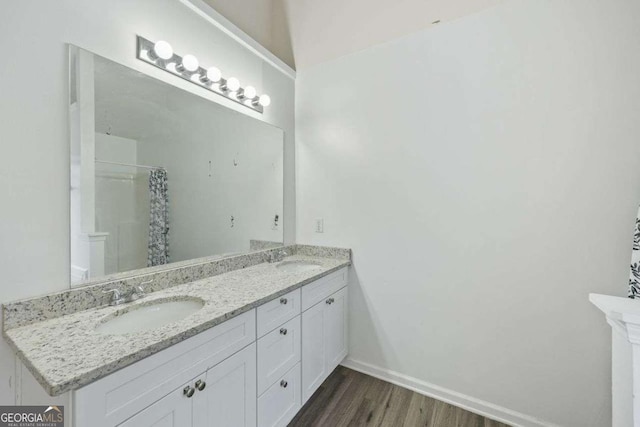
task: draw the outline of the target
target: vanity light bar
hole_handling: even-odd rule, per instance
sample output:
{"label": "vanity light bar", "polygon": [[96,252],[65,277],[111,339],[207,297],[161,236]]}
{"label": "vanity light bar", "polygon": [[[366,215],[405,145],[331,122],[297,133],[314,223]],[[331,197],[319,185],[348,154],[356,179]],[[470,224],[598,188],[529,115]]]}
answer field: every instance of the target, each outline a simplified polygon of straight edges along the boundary
{"label": "vanity light bar", "polygon": [[251,86],[242,87],[238,79],[234,77],[223,78],[220,70],[215,67],[203,68],[195,56],[189,54],[182,56],[175,54],[170,44],[164,41],[153,42],[137,35],[137,58],[219,95],[223,96],[260,113],[264,113],[264,108],[271,104],[271,99],[267,94],[258,95],[256,89]]}

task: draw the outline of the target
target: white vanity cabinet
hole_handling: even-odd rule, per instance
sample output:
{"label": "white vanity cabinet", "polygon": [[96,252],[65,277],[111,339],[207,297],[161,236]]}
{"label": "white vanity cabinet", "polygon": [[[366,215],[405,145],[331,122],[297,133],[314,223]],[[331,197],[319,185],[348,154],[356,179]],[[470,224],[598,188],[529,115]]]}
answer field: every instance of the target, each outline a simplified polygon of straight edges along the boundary
{"label": "white vanity cabinet", "polygon": [[255,344],[252,344],[209,370],[204,374],[184,385],[123,423],[120,427],[152,427],[225,426],[254,427],[256,422],[255,379]]}
{"label": "white vanity cabinet", "polygon": [[[255,426],[256,364],[256,335],[255,310],[251,310],[111,374],[73,392],[72,403],[74,427],[153,426],[178,426],[182,427],[214,425],[214,419],[204,424],[198,424],[207,416],[212,418],[223,417],[228,410],[238,407],[242,414],[236,416],[244,418],[246,422],[237,426]],[[200,402],[216,395],[225,395],[224,410],[219,415],[209,412],[203,417]],[[196,386],[198,380],[207,383],[201,391]],[[233,388],[225,388],[233,382]]]}
{"label": "white vanity cabinet", "polygon": [[338,271],[315,282],[302,289],[303,308],[308,307],[302,314],[302,405],[306,402],[329,375],[347,355],[348,349],[348,316],[347,269]]}
{"label": "white vanity cabinet", "polygon": [[348,269],[344,268],[257,307],[104,377],[73,392],[72,409],[74,427],[218,427],[284,427],[290,422],[306,401],[347,354],[347,295]]}

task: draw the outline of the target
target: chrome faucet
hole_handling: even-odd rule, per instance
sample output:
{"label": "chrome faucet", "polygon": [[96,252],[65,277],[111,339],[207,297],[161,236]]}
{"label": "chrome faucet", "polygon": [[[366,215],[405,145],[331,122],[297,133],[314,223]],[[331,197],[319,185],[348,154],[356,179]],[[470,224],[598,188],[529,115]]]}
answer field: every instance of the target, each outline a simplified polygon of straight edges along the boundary
{"label": "chrome faucet", "polygon": [[115,306],[120,305],[126,303],[126,299],[118,289],[114,288],[109,290],[103,291],[103,293],[112,293],[112,297],[110,302],[109,303],[110,306]]}
{"label": "chrome faucet", "polygon": [[112,293],[112,298],[109,304],[111,306],[115,306],[123,304],[129,302],[135,301],[144,297],[146,293],[143,286],[144,285],[154,282],[150,280],[134,286],[125,296],[119,289],[116,288],[105,291],[102,293]]}
{"label": "chrome faucet", "polygon": [[283,249],[279,249],[281,250],[274,251],[270,253],[268,261],[270,263],[279,262],[283,260],[289,254]]}

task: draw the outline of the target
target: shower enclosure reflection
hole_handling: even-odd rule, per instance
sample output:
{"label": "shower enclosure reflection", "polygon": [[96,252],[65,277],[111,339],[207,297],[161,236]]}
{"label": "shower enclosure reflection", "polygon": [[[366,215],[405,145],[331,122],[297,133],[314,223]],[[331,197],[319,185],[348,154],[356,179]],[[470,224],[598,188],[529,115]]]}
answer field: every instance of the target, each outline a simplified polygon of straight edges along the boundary
{"label": "shower enclosure reflection", "polygon": [[209,256],[222,256],[282,245],[283,239],[283,134],[282,130],[76,47],[71,46],[70,56],[71,222],[71,283],[75,284],[117,273]]}

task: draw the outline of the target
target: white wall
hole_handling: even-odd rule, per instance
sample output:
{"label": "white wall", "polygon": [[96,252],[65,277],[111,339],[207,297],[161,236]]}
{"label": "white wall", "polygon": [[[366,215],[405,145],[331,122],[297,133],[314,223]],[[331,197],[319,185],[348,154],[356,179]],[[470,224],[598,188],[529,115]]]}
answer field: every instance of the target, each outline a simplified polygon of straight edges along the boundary
{"label": "white wall", "polygon": [[[241,112],[247,109],[202,90],[135,59],[135,35],[140,34],[152,39],[168,39],[178,52],[191,51],[205,64],[216,64],[227,74],[234,74],[243,82],[251,82],[257,89],[271,94],[272,104],[264,115],[248,113],[285,130],[285,239],[292,241],[294,236],[293,127],[293,81],[230,38],[177,0],[118,0],[105,2],[101,0],[65,0],[53,2],[22,0],[1,3],[0,8],[0,50],[9,58],[0,69],[0,118],[0,192],[2,199],[0,214],[0,270],[2,274],[0,302],[67,288],[69,281],[69,146],[68,123],[68,55],[66,42],[74,44],[202,95]],[[11,404],[14,400],[13,358],[3,341],[0,345],[0,404]]]}
{"label": "white wall", "polygon": [[[610,330],[599,312],[586,301],[589,291],[625,296],[635,211],[640,200],[640,57],[635,54],[640,43],[640,3],[634,0],[513,0],[481,13],[298,72],[296,87],[298,242],[352,247],[356,277],[351,297],[351,359],[423,381],[518,413],[566,426],[605,426],[610,424]],[[314,218],[324,218],[324,234],[314,234]],[[519,422],[533,424],[537,421],[511,413]],[[493,408],[495,414],[509,415],[505,409]]]}

